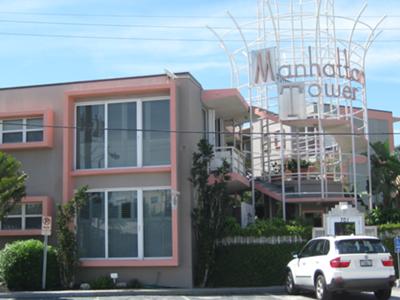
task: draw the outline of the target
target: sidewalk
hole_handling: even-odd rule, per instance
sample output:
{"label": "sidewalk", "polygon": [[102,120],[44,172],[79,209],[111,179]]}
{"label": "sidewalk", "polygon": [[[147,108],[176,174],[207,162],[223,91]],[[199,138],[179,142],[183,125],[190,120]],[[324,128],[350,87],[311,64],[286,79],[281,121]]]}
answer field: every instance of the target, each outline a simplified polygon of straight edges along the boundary
{"label": "sidewalk", "polygon": [[270,287],[237,288],[211,288],[175,289],[149,289],[131,290],[127,289],[117,290],[74,290],[52,291],[18,292],[0,293],[0,299],[4,298],[23,299],[50,299],[65,297],[94,297],[117,296],[211,296],[234,295],[261,295],[271,293],[283,293],[285,289],[281,286],[274,286]]}

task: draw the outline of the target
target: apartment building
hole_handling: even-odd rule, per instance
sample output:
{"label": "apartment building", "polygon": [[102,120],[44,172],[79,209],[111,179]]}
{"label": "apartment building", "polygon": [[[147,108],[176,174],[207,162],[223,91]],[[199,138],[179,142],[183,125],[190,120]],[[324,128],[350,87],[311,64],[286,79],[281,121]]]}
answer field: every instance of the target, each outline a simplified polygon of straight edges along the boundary
{"label": "apartment building", "polygon": [[[42,216],[52,216],[54,224],[57,206],[70,200],[77,188],[88,185],[90,200],[80,213],[76,221],[80,260],[79,280],[85,281],[117,272],[121,281],[137,278],[143,283],[163,286],[190,287],[194,284],[192,280],[193,258],[191,212],[194,206],[192,186],[189,181],[192,155],[200,138],[207,137],[216,147],[216,158],[212,167],[216,167],[226,158],[232,166],[229,188],[232,192],[250,187],[246,177],[243,157],[235,129],[248,119],[248,106],[236,89],[206,90],[188,73],[180,73],[173,77],[159,75],[8,88],[0,89],[0,150],[11,154],[21,161],[23,170],[28,174],[27,195],[20,206],[16,207],[0,225],[0,241],[2,245],[16,239],[39,238]],[[225,135],[213,134],[217,126],[220,131],[232,130],[233,134],[225,139]],[[50,241],[56,243],[54,229]]]}

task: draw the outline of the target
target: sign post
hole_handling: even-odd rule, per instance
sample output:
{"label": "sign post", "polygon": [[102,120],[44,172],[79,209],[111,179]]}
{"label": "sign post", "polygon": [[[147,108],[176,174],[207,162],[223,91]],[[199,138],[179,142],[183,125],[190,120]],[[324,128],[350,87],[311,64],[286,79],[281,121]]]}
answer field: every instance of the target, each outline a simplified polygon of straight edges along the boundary
{"label": "sign post", "polygon": [[42,280],[42,289],[45,290],[46,288],[46,282],[47,262],[47,254],[48,240],[48,236],[51,235],[51,231],[52,219],[50,216],[43,216],[42,221],[41,233],[44,237],[44,242],[43,259]]}
{"label": "sign post", "polygon": [[398,271],[398,275],[400,278],[400,236],[398,236],[394,238],[394,245],[395,251],[397,255]]}

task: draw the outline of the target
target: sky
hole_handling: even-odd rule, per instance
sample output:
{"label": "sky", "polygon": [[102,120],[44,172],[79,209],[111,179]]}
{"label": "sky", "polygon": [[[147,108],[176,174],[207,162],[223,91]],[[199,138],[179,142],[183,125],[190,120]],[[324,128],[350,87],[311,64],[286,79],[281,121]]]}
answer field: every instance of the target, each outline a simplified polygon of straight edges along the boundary
{"label": "sky", "polygon": [[[256,15],[257,0],[205,0],[199,1],[177,0],[47,0],[0,0],[0,63],[2,74],[0,78],[0,87],[42,84],[49,83],[156,74],[163,73],[167,69],[175,73],[188,71],[193,74],[205,89],[230,87],[230,71],[228,59],[213,35],[205,26],[218,27],[232,26],[232,22],[227,17],[227,10],[240,22],[246,22]],[[384,30],[368,53],[366,65],[368,105],[372,108],[392,111],[395,115],[400,116],[400,106],[397,99],[400,82],[400,0],[369,0],[363,20],[374,25],[382,15],[387,17],[380,27]],[[355,16],[366,1],[336,0],[335,14],[340,15]],[[288,0],[277,0],[284,5]],[[70,38],[78,35],[82,38]],[[42,35],[54,35],[48,37]]]}

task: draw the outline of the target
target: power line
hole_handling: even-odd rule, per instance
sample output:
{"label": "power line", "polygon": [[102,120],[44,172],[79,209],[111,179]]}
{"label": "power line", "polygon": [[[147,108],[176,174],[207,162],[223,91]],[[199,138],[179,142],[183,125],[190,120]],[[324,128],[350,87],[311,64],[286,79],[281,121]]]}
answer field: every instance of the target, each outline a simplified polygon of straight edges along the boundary
{"label": "power line", "polygon": [[[127,40],[158,41],[181,42],[215,42],[215,39],[189,38],[169,38],[157,37],[153,38],[149,37],[135,37],[113,36],[84,35],[55,34],[30,33],[14,32],[0,32],[0,35],[7,36],[20,36],[31,37],[54,38],[60,38],[81,39],[104,40]],[[396,43],[400,42],[400,39],[391,39],[389,40],[377,40],[373,43]],[[226,39],[225,42],[243,42],[242,40],[238,39]],[[291,43],[291,40],[281,40],[280,43]],[[354,40],[352,41],[362,43],[366,41]],[[310,39],[309,41],[314,41]],[[303,41],[308,41],[307,39]]]}
{"label": "power line", "polygon": [[[34,129],[39,130],[43,128],[65,129],[80,130],[89,130],[112,131],[144,132],[170,133],[185,134],[223,134],[228,135],[239,134],[239,132],[224,131],[184,130],[156,129],[148,129],[118,128],[100,128],[100,129],[96,126],[76,126],[54,125],[31,125],[29,129]],[[272,132],[266,133],[253,131],[253,132],[240,133],[243,135],[254,135],[287,136],[366,136],[366,133],[359,133],[337,132],[333,133],[321,132]],[[368,133],[369,136],[390,135],[400,135],[400,132],[380,132],[372,133]],[[13,122],[7,121],[7,125],[19,126],[23,126],[28,127],[28,125],[21,123],[17,122]],[[10,133],[15,133],[19,130],[16,129],[9,132]],[[3,134],[8,132],[4,131],[0,132]],[[0,122],[0,124],[5,121],[4,120]]]}
{"label": "power line", "polygon": [[[230,16],[216,15],[212,16],[208,15],[154,15],[132,14],[98,14],[76,13],[66,13],[44,12],[28,12],[6,11],[0,11],[0,14],[21,15],[44,16],[51,16],[84,17],[100,17],[123,18],[147,18],[152,19],[156,18],[165,19],[175,18],[184,19],[230,19]],[[234,17],[237,19],[255,19],[257,16],[249,16],[239,15]],[[378,18],[382,17],[382,15],[364,15],[363,18]],[[353,15],[335,15],[333,17],[346,17],[350,18],[355,16]],[[387,15],[388,18],[400,18],[400,15]]]}
{"label": "power line", "polygon": [[[187,30],[198,29],[205,29],[205,26],[191,25],[173,25],[165,24],[161,25],[145,24],[128,24],[106,23],[67,22],[42,21],[27,20],[0,19],[0,23],[30,24],[45,25],[52,25],[75,26],[107,27],[126,28],[148,28],[171,29],[183,29]],[[281,30],[308,31],[315,31],[315,28],[288,28],[280,27]],[[234,27],[224,26],[214,26],[211,28],[218,30],[229,30],[234,29]],[[380,28],[383,30],[400,30],[400,27],[387,27],[385,28]],[[341,28],[336,28],[335,31],[349,31],[354,28]],[[255,27],[244,27],[243,30],[259,30],[259,28]],[[370,31],[370,29],[366,28],[356,28],[355,31]]]}

